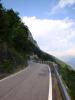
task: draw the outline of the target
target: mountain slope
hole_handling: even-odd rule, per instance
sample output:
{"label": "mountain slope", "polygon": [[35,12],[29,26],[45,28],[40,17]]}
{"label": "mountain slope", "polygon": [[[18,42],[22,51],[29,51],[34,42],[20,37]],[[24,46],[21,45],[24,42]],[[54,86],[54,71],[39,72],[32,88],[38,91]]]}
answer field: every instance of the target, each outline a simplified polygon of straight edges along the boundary
{"label": "mountain slope", "polygon": [[61,58],[68,64],[71,65],[74,70],[75,70],[75,56],[65,56]]}
{"label": "mountain slope", "polygon": [[18,13],[14,12],[13,9],[8,9],[8,10],[3,7],[1,3],[0,4],[0,24],[1,22],[0,27],[0,73],[10,73],[14,71],[12,70],[16,70],[17,66],[19,66],[23,64],[24,66],[24,64],[27,65],[27,60],[30,58],[28,57],[32,55],[36,55],[40,58],[38,59],[46,60],[51,59],[52,61],[52,56],[51,56],[40,50],[39,46],[38,46],[36,41],[34,40],[30,31],[26,25],[24,25],[19,16]]}
{"label": "mountain slope", "polygon": [[75,100],[75,71],[72,70],[68,65],[51,55],[46,53],[41,50],[40,49],[37,44],[37,43],[33,38],[30,31],[27,26],[23,24],[18,14],[19,13],[14,12],[13,9],[6,10],[2,5],[0,2],[0,24],[1,22],[0,27],[0,77],[3,74],[7,74],[12,73],[16,70],[24,67],[27,65],[27,61],[29,60],[30,56],[37,55],[39,60],[47,61],[51,61],[56,63],[57,65],[58,63],[58,70],[69,90],[70,94],[74,100]]}

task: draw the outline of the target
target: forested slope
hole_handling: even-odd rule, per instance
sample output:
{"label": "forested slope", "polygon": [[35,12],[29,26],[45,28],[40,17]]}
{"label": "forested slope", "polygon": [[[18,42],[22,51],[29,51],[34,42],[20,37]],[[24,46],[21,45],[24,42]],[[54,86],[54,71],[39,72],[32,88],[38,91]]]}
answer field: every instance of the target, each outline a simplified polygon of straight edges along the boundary
{"label": "forested slope", "polygon": [[34,54],[34,55],[36,54],[40,59],[44,59],[46,60],[50,58],[52,61],[52,56],[49,55],[40,50],[40,48],[35,44],[37,44],[35,40],[33,38],[30,32],[30,31],[26,25],[24,25],[24,24],[21,20],[18,13],[13,11],[13,9],[8,9],[8,10],[3,7],[1,3],[0,4],[0,73],[10,73],[14,71],[12,70],[15,70],[18,66],[26,64],[25,65],[25,66],[27,65],[27,61],[29,58],[29,56]]}
{"label": "forested slope", "polygon": [[75,84],[74,86],[75,82],[75,71],[74,71],[70,69],[69,68],[67,64],[63,63],[59,60],[53,56],[42,51],[38,46],[36,42],[33,38],[30,31],[26,25],[24,25],[24,24],[21,20],[18,13],[13,11],[13,9],[8,9],[8,10],[3,7],[1,1],[0,2],[0,77],[4,74],[8,74],[12,73],[16,70],[27,66],[27,61],[29,60],[30,56],[35,55],[39,56],[38,57],[38,60],[50,61],[54,62],[58,64],[58,70],[62,77],[64,81],[68,88],[68,90],[73,99],[75,99]]}

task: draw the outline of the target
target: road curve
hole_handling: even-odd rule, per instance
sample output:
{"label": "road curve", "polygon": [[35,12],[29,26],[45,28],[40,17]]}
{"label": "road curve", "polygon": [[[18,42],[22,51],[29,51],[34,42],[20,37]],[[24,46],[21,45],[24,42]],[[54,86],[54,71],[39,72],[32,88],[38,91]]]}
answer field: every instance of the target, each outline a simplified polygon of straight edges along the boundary
{"label": "road curve", "polygon": [[48,65],[36,63],[32,63],[32,64],[22,71],[9,77],[4,79],[0,81],[0,100],[48,100],[49,83],[49,70]]}

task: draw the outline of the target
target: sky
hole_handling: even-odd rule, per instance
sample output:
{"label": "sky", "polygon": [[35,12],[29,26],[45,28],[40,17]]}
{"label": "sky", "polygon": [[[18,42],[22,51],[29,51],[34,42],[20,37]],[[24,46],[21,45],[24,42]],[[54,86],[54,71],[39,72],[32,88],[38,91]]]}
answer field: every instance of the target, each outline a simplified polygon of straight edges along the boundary
{"label": "sky", "polygon": [[8,9],[13,8],[15,12],[16,11],[19,12],[19,16],[20,16],[24,24],[28,26],[34,38],[37,42],[40,48],[46,52],[47,52],[57,57],[68,56],[75,56],[75,0],[2,0],[3,6]]}

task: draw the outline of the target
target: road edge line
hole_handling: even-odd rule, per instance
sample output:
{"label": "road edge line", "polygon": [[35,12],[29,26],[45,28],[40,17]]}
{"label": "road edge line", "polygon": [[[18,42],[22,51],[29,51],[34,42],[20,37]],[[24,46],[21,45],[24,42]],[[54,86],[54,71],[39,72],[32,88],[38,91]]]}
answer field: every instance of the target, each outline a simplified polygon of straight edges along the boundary
{"label": "road edge line", "polygon": [[13,77],[24,71],[29,67],[27,65],[27,67],[21,70],[10,75],[5,77],[6,78],[1,79],[0,82],[1,82],[8,79]]}
{"label": "road edge line", "polygon": [[49,91],[48,96],[48,100],[52,100],[52,80],[50,67],[49,68]]}

